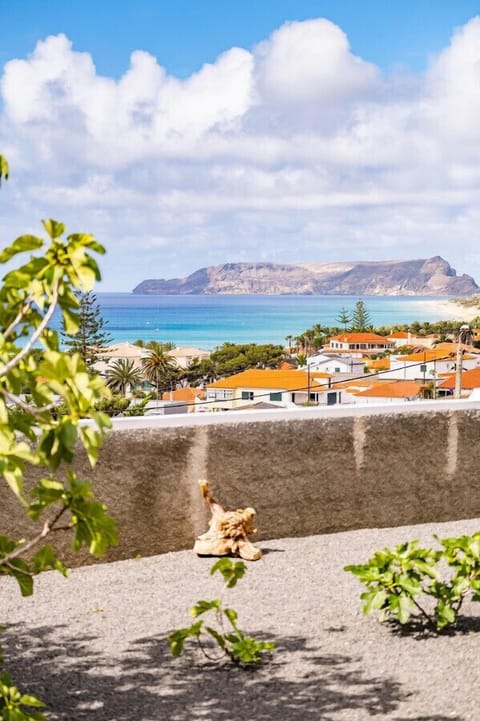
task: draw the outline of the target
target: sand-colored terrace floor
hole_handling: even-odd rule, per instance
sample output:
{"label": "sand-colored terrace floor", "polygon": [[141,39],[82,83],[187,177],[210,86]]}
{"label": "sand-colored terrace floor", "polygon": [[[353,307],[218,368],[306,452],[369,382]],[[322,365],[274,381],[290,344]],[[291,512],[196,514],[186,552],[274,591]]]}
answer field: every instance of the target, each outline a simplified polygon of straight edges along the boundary
{"label": "sand-colored terrace floor", "polygon": [[374,550],[413,538],[429,543],[433,533],[448,537],[479,530],[480,519],[448,523],[352,532],[263,542],[264,559],[249,565],[247,575],[228,595],[229,604],[238,611],[241,628],[277,642],[278,650],[264,666],[253,671],[206,663],[196,652],[175,660],[169,655],[164,638],[172,629],[189,624],[188,609],[197,599],[217,596],[222,579],[209,576],[212,559],[198,557],[188,551],[75,569],[67,580],[52,572],[39,577],[34,597],[22,600],[11,578],[0,579],[1,622],[8,626],[4,634],[6,663],[21,686],[47,701],[50,719],[102,721],[255,721],[364,721],[375,718],[396,721],[478,721],[480,717],[480,604],[466,604],[459,631],[442,637],[415,637],[398,634],[361,613],[359,598],[361,583],[342,570],[345,564],[365,562]]}

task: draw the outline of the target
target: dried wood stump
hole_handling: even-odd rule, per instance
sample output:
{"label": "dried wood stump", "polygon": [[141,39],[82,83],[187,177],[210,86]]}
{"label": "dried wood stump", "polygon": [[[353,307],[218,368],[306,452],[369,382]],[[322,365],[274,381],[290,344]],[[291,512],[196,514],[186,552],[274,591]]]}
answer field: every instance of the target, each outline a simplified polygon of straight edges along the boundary
{"label": "dried wood stump", "polygon": [[210,496],[207,480],[200,480],[199,485],[203,496],[208,504],[211,514],[208,531],[197,538],[193,550],[199,555],[211,555],[216,556],[235,555],[250,561],[257,560],[262,556],[262,552],[251,543],[248,538],[248,533],[255,533],[257,529],[253,527],[253,519],[256,511],[250,507],[237,509],[233,511],[227,511]]}

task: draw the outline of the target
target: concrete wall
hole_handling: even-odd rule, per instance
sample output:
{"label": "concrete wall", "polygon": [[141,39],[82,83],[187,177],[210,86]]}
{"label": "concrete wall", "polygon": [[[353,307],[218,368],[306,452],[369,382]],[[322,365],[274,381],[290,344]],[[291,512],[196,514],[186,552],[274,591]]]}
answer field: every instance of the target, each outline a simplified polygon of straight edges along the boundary
{"label": "concrete wall", "polygon": [[[480,404],[463,401],[427,401],[392,407],[305,409],[295,411],[233,412],[222,414],[122,419],[116,422],[93,472],[81,456],[76,469],[95,481],[97,492],[120,524],[121,544],[108,553],[107,560],[157,554],[191,547],[195,536],[207,529],[208,515],[196,481],[206,477],[217,500],[230,508],[249,505],[257,509],[258,540],[286,536],[300,536],[358,528],[379,527],[480,517],[480,485],[477,477],[480,466]],[[1,532],[31,533],[10,494],[5,493],[0,512]],[[86,556],[70,561],[76,563],[86,561]]]}

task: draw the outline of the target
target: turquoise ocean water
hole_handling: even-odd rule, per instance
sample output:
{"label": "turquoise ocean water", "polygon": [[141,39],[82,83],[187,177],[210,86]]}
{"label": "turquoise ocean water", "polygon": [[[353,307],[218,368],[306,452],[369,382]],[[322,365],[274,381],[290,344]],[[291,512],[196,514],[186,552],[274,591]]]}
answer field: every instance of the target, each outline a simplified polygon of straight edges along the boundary
{"label": "turquoise ocean water", "polygon": [[[344,296],[237,296],[229,295],[207,296],[163,296],[137,295],[129,293],[96,293],[103,317],[108,323],[107,328],[114,342],[145,340],[173,341],[177,346],[192,346],[210,350],[225,342],[242,343],[284,343],[287,335],[297,336],[315,324],[328,325],[338,325],[336,318],[343,306],[350,312],[359,298]],[[431,321],[442,320],[441,307],[436,307],[435,299],[443,303],[447,299],[400,297],[368,297],[363,299],[374,325],[388,325],[398,323],[409,323],[415,320]]]}

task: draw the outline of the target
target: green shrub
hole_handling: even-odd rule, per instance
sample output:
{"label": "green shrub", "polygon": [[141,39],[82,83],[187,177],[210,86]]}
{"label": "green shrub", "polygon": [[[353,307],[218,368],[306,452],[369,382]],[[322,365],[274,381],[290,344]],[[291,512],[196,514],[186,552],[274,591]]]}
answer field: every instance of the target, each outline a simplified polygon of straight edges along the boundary
{"label": "green shrub", "polygon": [[[203,654],[211,660],[218,660],[226,656],[236,664],[246,666],[262,663],[264,652],[275,650],[275,644],[271,642],[258,641],[252,637],[245,635],[239,628],[237,624],[238,614],[233,608],[224,608],[221,597],[209,601],[199,600],[190,610],[190,615],[195,619],[207,612],[212,611],[215,616],[217,627],[208,626],[204,624],[203,620],[196,621],[189,627],[178,629],[169,635],[168,642],[172,655],[179,656],[183,653],[185,642],[190,638],[196,639]],[[246,572],[246,565],[241,561],[233,562],[227,558],[221,558],[211,567],[210,574],[220,571],[224,579],[224,588],[222,594],[226,589],[233,588]],[[206,633],[212,638],[221,651],[220,656],[212,657],[202,641],[202,636]],[[224,618],[228,621],[229,627],[225,629]]]}
{"label": "green shrub", "polygon": [[391,619],[405,625],[412,617],[422,621],[430,630],[438,631],[455,624],[464,601],[468,596],[474,601],[480,601],[480,531],[470,536],[465,535],[457,538],[437,539],[442,548],[436,550],[418,547],[418,541],[409,541],[391,549],[376,552],[367,564],[346,566],[345,570],[355,574],[368,588],[361,595],[364,613],[378,612],[380,621]]}

